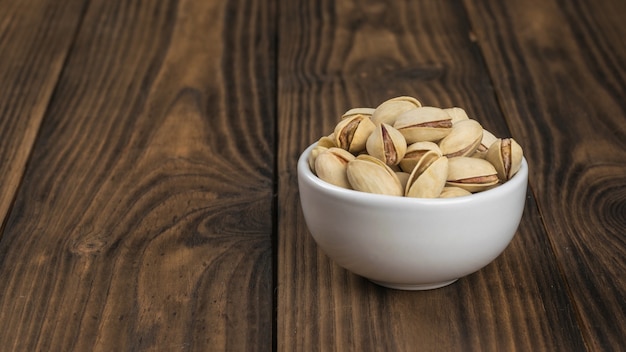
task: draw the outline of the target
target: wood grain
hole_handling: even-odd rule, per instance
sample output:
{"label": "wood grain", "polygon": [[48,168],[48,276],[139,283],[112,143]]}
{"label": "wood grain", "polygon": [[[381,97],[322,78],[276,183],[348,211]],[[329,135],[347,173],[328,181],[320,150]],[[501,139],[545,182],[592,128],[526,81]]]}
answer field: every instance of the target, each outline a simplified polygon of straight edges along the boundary
{"label": "wood grain", "polygon": [[[320,1],[80,0],[0,0],[0,349],[14,351],[248,351],[252,350],[305,351],[604,351],[621,350],[626,332],[626,242],[626,69],[626,2],[617,0],[572,1],[372,0]],[[514,241],[493,263],[447,287],[422,293],[384,289],[335,265],[316,246],[307,229],[297,196],[296,161],[303,149],[333,128],[339,116],[351,107],[372,107],[397,95],[413,95],[429,106],[460,106],[496,135],[513,135],[523,146],[532,171],[524,216]]]}
{"label": "wood grain", "polygon": [[466,1],[479,44],[484,53],[507,119],[518,138],[525,141],[529,162],[534,170],[531,182],[551,242],[574,301],[577,314],[589,351],[622,350],[626,331],[626,281],[622,278],[626,268],[626,149],[626,69],[626,28],[623,24],[623,16],[626,12],[626,3],[602,0],[595,2],[542,1],[484,2]]}
{"label": "wood grain", "polygon": [[[19,186],[34,142],[46,109],[73,39],[82,18],[83,1],[66,1],[61,3],[47,0],[31,0],[19,1],[1,0],[0,5],[0,50],[1,56],[0,75],[0,171],[0,238],[2,228]],[[34,7],[42,10],[33,11]]]}
{"label": "wood grain", "polygon": [[426,105],[463,107],[487,128],[500,136],[510,134],[500,109],[498,99],[463,7],[457,2],[424,1],[420,2],[402,1],[390,5],[378,1],[314,2],[283,1],[281,5],[278,109],[280,137],[278,159],[279,181],[277,346],[280,351],[311,350],[363,351],[369,350],[412,351],[507,350],[583,350],[585,346],[568,293],[568,286],[562,279],[533,196],[529,194],[524,218],[516,237],[504,253],[486,268],[447,287],[427,292],[407,292],[384,289],[339,268],[318,250],[308,231],[299,207],[296,174],[296,158],[306,146],[331,131],[341,113],[352,107],[365,106],[374,107],[391,96],[414,95]]}
{"label": "wood grain", "polygon": [[254,1],[125,1],[93,0],[89,6],[47,112],[0,246],[0,342],[8,350],[25,351],[253,350],[272,349],[272,200],[274,112],[273,6]]}

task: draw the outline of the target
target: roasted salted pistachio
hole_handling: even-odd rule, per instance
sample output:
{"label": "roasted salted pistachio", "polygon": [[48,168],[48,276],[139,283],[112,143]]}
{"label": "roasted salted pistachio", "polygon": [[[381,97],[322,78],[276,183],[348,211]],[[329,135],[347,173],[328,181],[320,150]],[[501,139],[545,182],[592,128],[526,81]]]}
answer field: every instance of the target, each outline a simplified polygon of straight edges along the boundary
{"label": "roasted salted pistachio", "polygon": [[329,135],[321,137],[318,141],[316,145],[312,150],[310,154],[308,159],[309,165],[313,172],[315,173],[315,160],[320,153],[327,149],[332,147],[336,147],[334,140],[334,134]]}
{"label": "roasted salted pistachio", "polygon": [[396,165],[403,159],[407,149],[406,141],[401,133],[391,126],[385,123],[380,123],[370,135],[366,143],[366,149],[368,154],[379,159],[389,166]]}
{"label": "roasted salted pistachio", "polygon": [[318,155],[327,150],[328,148],[324,146],[319,145],[319,142],[311,151],[308,158],[308,162],[309,166],[313,172],[317,175],[317,173],[315,169],[315,163]]}
{"label": "roasted salted pistachio", "polygon": [[327,148],[336,147],[338,146],[335,143],[335,138],[334,133],[333,133],[328,136],[324,136],[319,139],[317,143],[318,146],[322,146]]}
{"label": "roasted salted pistachio", "polygon": [[371,132],[375,130],[375,126],[370,117],[362,114],[356,114],[341,120],[336,126],[334,130],[335,140],[335,145],[352,153],[357,153],[365,150],[366,142]]}
{"label": "roasted salted pistachio", "polygon": [[342,148],[331,147],[321,152],[315,159],[315,167],[314,169],[317,176],[321,179],[327,182],[340,187],[350,189],[352,188],[348,180],[346,172],[348,163],[356,158],[350,153]]}
{"label": "roasted salted pistachio", "polygon": [[449,159],[448,172],[446,186],[452,186],[459,187],[473,193],[489,189],[497,185],[499,181],[495,167],[489,162],[483,159],[468,157],[455,157]]}
{"label": "roasted salted pistachio", "polygon": [[450,116],[443,109],[430,106],[421,107],[409,110],[401,114],[394,123],[394,127],[402,133],[408,144],[423,141],[439,141],[450,133],[452,129],[452,121]]}
{"label": "roasted salted pistachio", "polygon": [[392,125],[400,114],[413,108],[422,107],[421,102],[414,98],[409,96],[399,96],[401,97],[396,97],[383,102],[375,109],[372,115],[372,121],[376,124],[386,123]]}
{"label": "roasted salted pistachio", "polygon": [[403,191],[401,183],[396,174],[392,169],[379,159],[366,154],[361,154],[348,163],[346,171],[349,182],[353,189],[364,192],[370,193],[399,196],[403,196]]}
{"label": "roasted salted pistachio", "polygon": [[405,189],[405,196],[419,198],[438,198],[445,185],[448,172],[448,158],[440,155],[434,151],[429,151],[422,157],[411,173],[407,182]]}
{"label": "roasted salted pistachio", "polygon": [[343,119],[356,115],[363,115],[368,117],[371,119],[372,115],[375,110],[374,108],[352,108],[347,111],[342,115],[342,119]]}
{"label": "roasted salted pistachio", "polygon": [[450,133],[439,142],[439,147],[444,155],[448,157],[467,156],[473,154],[481,142],[483,134],[483,128],[476,120],[468,119],[455,123]]}
{"label": "roasted salted pistachio", "polygon": [[453,107],[451,108],[447,108],[443,109],[451,118],[453,124],[460,121],[469,119],[469,117],[464,109],[457,107]]}
{"label": "roasted salted pistachio", "polygon": [[486,159],[491,163],[492,163],[497,171],[500,180],[505,181],[509,180],[518,171],[521,166],[522,158],[523,154],[522,149],[518,143],[512,138],[501,138],[492,143],[487,152]]}
{"label": "roasted salted pistachio", "polygon": [[399,165],[402,170],[408,173],[412,171],[415,166],[424,155],[425,154],[430,151],[435,151],[439,156],[443,155],[438,145],[433,142],[426,141],[422,142],[418,142],[408,145],[404,158],[400,161]]}
{"label": "roasted salted pistachio", "polygon": [[444,198],[459,197],[489,189],[507,181],[517,173],[523,160],[523,152],[518,143],[511,138],[498,138],[483,128],[479,122],[469,117],[464,109],[456,107],[442,109],[434,106],[423,106],[416,98],[401,96],[383,102],[376,108],[351,108],[342,115],[331,134],[320,138],[309,154],[308,161],[310,168],[319,178],[337,186],[364,192],[400,196],[426,198]]}

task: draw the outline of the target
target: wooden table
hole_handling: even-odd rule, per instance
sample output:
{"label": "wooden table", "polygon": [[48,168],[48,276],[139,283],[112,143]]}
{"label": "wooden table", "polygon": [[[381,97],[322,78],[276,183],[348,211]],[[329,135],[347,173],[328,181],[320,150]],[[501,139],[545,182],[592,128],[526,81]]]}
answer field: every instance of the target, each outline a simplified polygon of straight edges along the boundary
{"label": "wooden table", "polygon": [[[626,2],[621,0],[403,1],[370,1],[138,0],[0,0],[0,343],[3,351],[466,351],[624,351],[626,335]],[[297,186],[295,162],[305,147],[330,131],[342,113],[353,107],[372,107],[399,94],[414,96],[427,106],[459,106],[497,135],[513,136],[524,148],[531,171],[525,213],[513,242],[493,263],[449,286],[431,291],[409,292],[382,288],[337,266],[316,247],[303,220]]]}

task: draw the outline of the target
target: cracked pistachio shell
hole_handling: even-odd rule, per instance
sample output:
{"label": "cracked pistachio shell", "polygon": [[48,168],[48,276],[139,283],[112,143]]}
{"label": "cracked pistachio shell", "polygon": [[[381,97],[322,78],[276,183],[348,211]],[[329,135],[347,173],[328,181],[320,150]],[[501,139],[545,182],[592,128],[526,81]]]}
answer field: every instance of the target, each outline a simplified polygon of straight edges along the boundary
{"label": "cracked pistachio shell", "polygon": [[426,141],[420,142],[413,143],[407,146],[407,149],[403,159],[400,161],[399,165],[402,170],[408,173],[410,173],[416,165],[426,152],[430,151],[434,151],[438,153],[439,156],[443,155],[438,145],[433,142]]}
{"label": "cracked pistachio shell", "polygon": [[462,188],[473,193],[485,190],[496,186],[499,182],[496,169],[491,163],[484,159],[468,157],[455,157],[449,159],[449,165],[446,186],[454,186]]}
{"label": "cracked pistachio shell", "polygon": [[375,124],[386,123],[392,125],[398,116],[404,112],[414,108],[421,107],[421,103],[415,98],[408,96],[400,96],[385,101],[376,108],[372,115],[372,120]]}
{"label": "cracked pistachio shell", "polygon": [[471,195],[471,192],[459,187],[453,187],[448,186],[444,187],[440,195],[439,194],[439,198],[451,198],[464,196],[469,195]]}
{"label": "cracked pistachio shell", "polygon": [[419,198],[438,198],[444,187],[448,170],[448,158],[440,155],[433,151],[430,151],[425,154],[410,174],[405,190],[405,196]]}
{"label": "cracked pistachio shell", "polygon": [[415,108],[407,111],[398,116],[393,126],[403,134],[408,144],[423,141],[439,141],[450,133],[452,129],[452,121],[449,115],[443,109],[435,107],[425,106],[423,107]]}
{"label": "cracked pistachio shell", "polygon": [[336,126],[334,130],[335,140],[335,144],[339,147],[355,154],[365,150],[366,142],[369,136],[376,127],[368,116],[361,114],[356,114],[341,120]]}
{"label": "cracked pistachio shell", "polygon": [[352,154],[345,150],[337,147],[331,147],[333,148],[328,148],[320,153],[315,160],[315,171],[318,177],[323,180],[334,185],[344,188],[351,189],[351,187],[347,177],[346,171],[348,163],[356,158]]}
{"label": "cracked pistachio shell", "polygon": [[350,184],[354,190],[370,193],[399,196],[403,196],[403,189],[400,180],[394,171],[382,161],[372,156],[365,154],[361,154],[348,163],[346,173]]}
{"label": "cracked pistachio shell", "polygon": [[344,113],[341,118],[344,119],[358,114],[366,116],[370,118],[371,118],[373,113],[375,109],[373,108],[352,108]]}
{"label": "cracked pistachio shell", "polygon": [[523,156],[523,152],[521,146],[512,138],[502,138],[497,140],[491,144],[486,154],[486,160],[493,164],[498,173],[498,177],[503,181],[509,180],[520,169]]}
{"label": "cracked pistachio shell", "polygon": [[366,149],[368,154],[379,159],[389,166],[396,165],[401,161],[405,154],[407,147],[406,141],[401,133],[391,126],[385,123],[383,123],[376,126],[376,128],[370,135],[366,143]]}
{"label": "cracked pistachio shell", "polygon": [[485,158],[488,150],[492,143],[496,141],[498,138],[490,132],[484,129],[483,130],[483,135],[481,141],[481,142],[478,146],[475,152],[471,155],[472,157]]}
{"label": "cracked pistachio shell", "polygon": [[451,107],[453,108],[448,108],[442,109],[449,115],[451,119],[453,124],[460,121],[469,119],[469,118],[465,110],[459,107]]}
{"label": "cracked pistachio shell", "polygon": [[471,119],[467,120],[463,120],[456,123],[451,130],[451,132],[439,142],[439,146],[443,154],[448,157],[468,156],[473,154],[478,147],[482,139],[483,133],[483,128],[476,120]]}

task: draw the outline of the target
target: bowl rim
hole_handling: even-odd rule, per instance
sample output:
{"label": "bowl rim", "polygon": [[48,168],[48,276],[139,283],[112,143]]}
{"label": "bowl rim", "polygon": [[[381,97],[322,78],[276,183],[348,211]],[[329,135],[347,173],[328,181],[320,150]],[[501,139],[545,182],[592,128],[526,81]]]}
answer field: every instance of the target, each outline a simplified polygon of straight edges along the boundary
{"label": "bowl rim", "polygon": [[449,198],[421,198],[405,197],[370,193],[347,189],[331,184],[321,179],[314,174],[309,166],[308,157],[312,149],[316,146],[317,141],[307,147],[298,158],[297,165],[298,174],[310,183],[318,190],[330,195],[340,198],[348,198],[356,202],[383,203],[396,202],[397,204],[432,205],[437,205],[442,206],[462,203],[483,201],[493,197],[512,192],[520,186],[526,186],[528,174],[528,164],[526,158],[523,157],[520,169],[512,178],[496,187],[469,195],[465,196]]}

